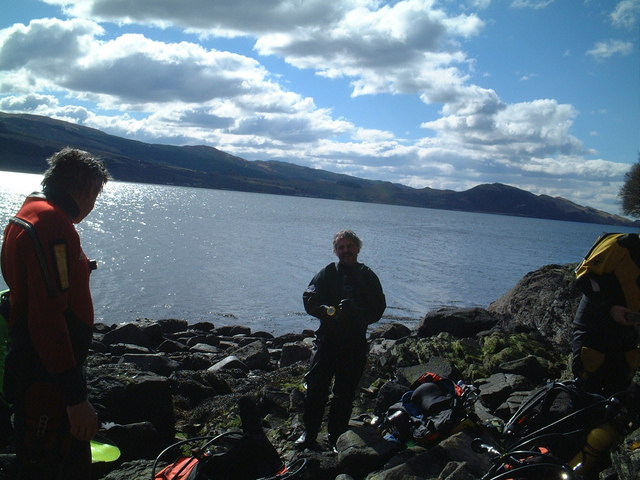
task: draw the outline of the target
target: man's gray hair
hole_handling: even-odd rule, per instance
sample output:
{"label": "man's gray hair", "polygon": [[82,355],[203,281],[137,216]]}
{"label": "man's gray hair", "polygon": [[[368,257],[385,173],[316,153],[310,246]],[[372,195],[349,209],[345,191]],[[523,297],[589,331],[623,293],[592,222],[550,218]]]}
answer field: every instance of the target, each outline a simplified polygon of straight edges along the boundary
{"label": "man's gray hair", "polygon": [[356,233],[351,230],[342,230],[334,235],[333,243],[334,251],[339,240],[347,238],[353,240],[356,245],[357,245],[358,249],[362,249],[362,240],[358,237]]}

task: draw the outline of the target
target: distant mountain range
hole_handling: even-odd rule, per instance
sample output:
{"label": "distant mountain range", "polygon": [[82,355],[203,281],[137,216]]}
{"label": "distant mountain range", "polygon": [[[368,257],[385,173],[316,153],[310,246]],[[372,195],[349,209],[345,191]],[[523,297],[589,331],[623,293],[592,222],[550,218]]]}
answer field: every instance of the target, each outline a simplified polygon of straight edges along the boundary
{"label": "distant mountain range", "polygon": [[279,161],[248,161],[211,147],[203,146],[175,146],[144,143],[107,134],[98,130],[46,117],[22,114],[9,114],[0,112],[0,170],[34,173],[42,173],[46,167],[45,159],[63,147],[70,146],[86,150],[103,157],[113,177],[121,181],[185,186],[366,202],[462,211],[498,214],[603,224],[633,226],[639,224],[623,217],[573,203],[563,198],[535,194],[510,186],[497,183],[480,185],[463,192],[426,188],[418,189],[390,182],[369,180],[296,165]]}

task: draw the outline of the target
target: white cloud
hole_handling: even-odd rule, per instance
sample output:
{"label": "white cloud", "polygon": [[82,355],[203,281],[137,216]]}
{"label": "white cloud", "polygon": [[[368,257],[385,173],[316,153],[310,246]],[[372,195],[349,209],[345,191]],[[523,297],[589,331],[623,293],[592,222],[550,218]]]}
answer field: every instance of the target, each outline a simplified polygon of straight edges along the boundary
{"label": "white cloud", "polygon": [[[0,31],[0,108],[7,111],[27,111],[73,121],[118,135],[156,143],[206,144],[248,159],[279,159],[364,177],[394,181],[418,187],[464,189],[479,183],[499,181],[542,193],[550,182],[556,182],[552,190],[576,198],[588,182],[598,185],[621,178],[628,166],[596,159],[571,132],[578,113],[574,107],[549,98],[509,104],[494,90],[471,83],[475,61],[464,50],[464,43],[483,33],[485,22],[474,13],[451,15],[434,0],[402,0],[388,3],[375,0],[277,0],[256,4],[255,0],[45,0],[51,4],[63,6],[70,20],[39,20]],[[108,35],[98,21],[172,27],[210,36],[243,36],[254,42],[254,50],[260,55],[277,57],[295,68],[309,70],[322,77],[348,80],[352,96],[387,94],[415,95],[427,104],[441,105],[440,118],[424,118],[425,138],[412,142],[394,137],[393,132],[372,128],[363,128],[315,104],[315,99],[289,90],[256,58],[204,47],[194,42],[169,43],[138,34]],[[637,21],[639,0],[621,1],[610,17],[616,26],[632,27]],[[626,41],[601,42],[587,53],[597,58],[629,54],[633,46]],[[553,0],[519,0],[510,3],[515,8],[543,9]],[[489,0],[472,0],[467,4],[488,9]]]}
{"label": "white cloud", "polygon": [[599,59],[609,58],[615,55],[620,55],[625,56],[631,54],[633,50],[633,43],[619,40],[606,40],[608,41],[597,42],[593,49],[586,52],[589,55]]}
{"label": "white cloud", "polygon": [[512,0],[511,7],[518,8],[544,9],[551,4],[556,0]]}
{"label": "white cloud", "polygon": [[73,70],[77,61],[95,41],[95,37],[102,35],[105,31],[97,24],[89,21],[79,20],[62,21],[55,19],[33,20],[28,26],[17,24],[0,32],[0,71],[15,71],[27,68],[33,75],[44,77],[51,76],[55,77],[68,75],[69,70]]}
{"label": "white cloud", "polygon": [[331,78],[345,77],[351,79],[355,95],[373,94],[385,92],[396,93],[423,93],[428,97],[438,97],[430,92],[439,88],[440,83],[435,79],[455,77],[458,83],[465,77],[453,66],[466,63],[466,57],[457,47],[458,39],[477,35],[484,25],[476,15],[447,16],[444,12],[433,7],[433,2],[422,0],[407,0],[375,9],[364,7],[352,10],[341,19],[329,25],[263,35],[256,41],[255,49],[263,55],[277,55],[298,68],[315,70],[318,74]]}
{"label": "white cloud", "polygon": [[15,96],[11,95],[0,99],[0,110],[9,111],[36,111],[43,108],[54,108],[58,106],[59,102],[55,96],[49,95],[43,95],[36,93],[29,93],[31,94]]}
{"label": "white cloud", "polygon": [[640,0],[624,0],[619,2],[614,10],[611,14],[611,20],[614,26],[630,29],[635,28],[640,17]]}
{"label": "white cloud", "polygon": [[[154,41],[138,34],[128,34],[105,41],[98,39],[103,30],[95,23],[78,19],[65,21],[56,20],[34,21],[28,26],[17,25],[3,31],[0,37],[0,70],[10,75],[27,72],[33,85],[45,82],[50,90],[62,92],[70,98],[97,102],[103,109],[163,113],[132,130],[130,121],[103,124],[113,133],[144,135],[143,130],[158,132],[161,124],[173,132],[180,121],[186,120],[179,135],[186,140],[215,140],[210,131],[213,125],[227,135],[250,136],[260,142],[271,141],[288,143],[311,142],[326,136],[340,135],[353,128],[347,121],[331,119],[330,111],[317,108],[311,99],[284,90],[269,78],[269,74],[256,60],[237,54],[206,49],[194,43],[170,43]],[[3,85],[6,93],[15,88],[10,82]],[[61,52],[59,57],[52,53],[52,46]],[[69,118],[68,113],[63,115],[58,112],[55,116]],[[36,108],[25,103],[25,109]],[[202,131],[209,131],[204,138]]]}
{"label": "white cloud", "polygon": [[280,0],[256,3],[255,0],[138,0],[133,2],[129,0],[43,0],[50,4],[61,6],[68,15],[100,21],[111,21],[119,23],[151,24],[162,27],[175,26],[188,30],[227,36],[250,35],[258,35],[266,32],[283,31],[289,30],[292,25],[302,26],[329,23],[342,16],[343,12],[370,2],[366,0],[354,0],[334,2],[323,0],[306,0],[302,2],[291,0]]}

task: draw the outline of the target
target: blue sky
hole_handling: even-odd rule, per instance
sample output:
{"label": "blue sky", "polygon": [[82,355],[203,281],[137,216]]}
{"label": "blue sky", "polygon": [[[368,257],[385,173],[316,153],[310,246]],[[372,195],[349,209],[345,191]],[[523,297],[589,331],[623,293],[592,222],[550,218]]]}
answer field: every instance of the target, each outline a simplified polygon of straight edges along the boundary
{"label": "blue sky", "polygon": [[209,145],[249,160],[280,160],[360,177],[439,189],[465,190],[478,184],[500,182],[541,194],[555,195],[614,213],[620,213],[617,197],[625,175],[640,153],[640,0],[409,0],[391,1],[353,0],[135,0],[22,0],[5,3],[0,21],[0,111],[45,115],[103,130],[108,133],[152,143]]}

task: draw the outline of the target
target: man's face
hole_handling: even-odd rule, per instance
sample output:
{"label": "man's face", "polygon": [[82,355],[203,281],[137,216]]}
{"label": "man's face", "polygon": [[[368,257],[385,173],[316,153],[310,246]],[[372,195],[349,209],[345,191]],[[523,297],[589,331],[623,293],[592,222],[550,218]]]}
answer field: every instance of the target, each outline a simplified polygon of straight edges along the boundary
{"label": "man's face", "polygon": [[355,241],[349,238],[342,238],[336,242],[335,246],[334,251],[339,260],[340,263],[349,265],[357,263],[357,258],[360,250]]}
{"label": "man's face", "polygon": [[73,220],[76,224],[81,222],[93,209],[98,196],[100,191],[97,187],[90,190],[91,191],[83,195],[74,195],[74,198],[79,208],[79,215]]}

